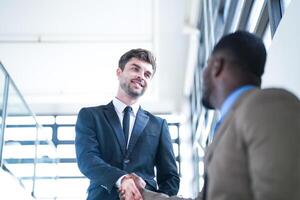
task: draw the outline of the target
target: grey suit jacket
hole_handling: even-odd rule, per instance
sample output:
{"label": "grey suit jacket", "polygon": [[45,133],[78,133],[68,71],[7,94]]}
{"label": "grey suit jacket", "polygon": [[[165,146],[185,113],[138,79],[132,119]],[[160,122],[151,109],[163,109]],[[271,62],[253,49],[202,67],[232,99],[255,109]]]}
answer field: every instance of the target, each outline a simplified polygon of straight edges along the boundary
{"label": "grey suit jacket", "polygon": [[[206,200],[300,200],[300,103],[299,99],[287,91],[280,89],[265,89],[263,90],[255,89],[246,93],[240,97],[226,117],[217,132],[214,140],[207,150],[205,157],[205,170],[208,176]],[[144,200],[156,199],[160,200],[169,199],[184,199],[174,197],[172,198],[146,191],[144,191]],[[200,193],[198,200],[204,199]]]}

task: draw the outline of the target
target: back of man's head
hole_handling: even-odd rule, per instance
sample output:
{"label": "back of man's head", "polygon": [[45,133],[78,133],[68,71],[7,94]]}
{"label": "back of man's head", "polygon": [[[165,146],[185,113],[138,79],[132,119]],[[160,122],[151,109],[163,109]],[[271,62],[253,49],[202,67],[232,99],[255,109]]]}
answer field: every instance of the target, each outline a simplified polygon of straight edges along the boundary
{"label": "back of man's head", "polygon": [[244,31],[238,31],[231,34],[225,36],[218,42],[214,48],[212,53],[214,54],[221,51],[225,51],[230,53],[235,61],[236,61],[241,69],[254,75],[260,79],[263,74],[266,60],[266,50],[262,40],[258,37],[248,32]]}

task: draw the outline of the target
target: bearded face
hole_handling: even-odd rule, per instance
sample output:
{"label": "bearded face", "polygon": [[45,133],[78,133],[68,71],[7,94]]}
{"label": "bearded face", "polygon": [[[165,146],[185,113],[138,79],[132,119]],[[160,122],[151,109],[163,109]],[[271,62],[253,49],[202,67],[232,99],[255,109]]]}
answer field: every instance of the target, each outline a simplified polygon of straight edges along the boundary
{"label": "bearded face", "polygon": [[134,98],[137,98],[143,95],[146,90],[147,87],[146,86],[145,81],[141,80],[142,79],[138,77],[136,78],[130,79],[126,77],[120,79],[120,86],[125,93]]}
{"label": "bearded face", "polygon": [[145,92],[152,77],[153,72],[152,65],[143,61],[139,60],[135,58],[130,59],[123,69],[118,68],[117,73],[119,79],[120,87],[123,92],[130,97],[135,98],[142,96]]}

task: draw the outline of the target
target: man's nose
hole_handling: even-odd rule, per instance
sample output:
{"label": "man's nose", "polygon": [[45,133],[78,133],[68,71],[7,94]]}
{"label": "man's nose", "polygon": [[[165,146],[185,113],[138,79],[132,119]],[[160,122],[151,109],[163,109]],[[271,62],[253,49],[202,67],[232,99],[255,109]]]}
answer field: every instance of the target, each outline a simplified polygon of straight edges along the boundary
{"label": "man's nose", "polygon": [[145,79],[144,74],[142,71],[139,71],[137,74],[137,78],[141,80]]}

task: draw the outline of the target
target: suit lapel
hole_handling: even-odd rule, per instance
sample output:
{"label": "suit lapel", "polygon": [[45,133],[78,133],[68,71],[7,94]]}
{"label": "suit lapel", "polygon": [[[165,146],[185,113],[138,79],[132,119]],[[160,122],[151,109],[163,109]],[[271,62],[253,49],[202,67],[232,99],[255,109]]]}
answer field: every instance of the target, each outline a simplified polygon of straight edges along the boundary
{"label": "suit lapel", "polygon": [[224,119],[224,120],[218,129],[215,134],[215,136],[212,142],[207,148],[205,158],[205,163],[208,164],[212,158],[213,154],[214,151],[217,145],[221,139],[221,137],[225,134],[223,134],[226,129],[230,123],[231,120],[233,116],[233,113],[230,111]]}
{"label": "suit lapel", "polygon": [[208,189],[207,180],[209,179],[208,175],[208,169],[211,161],[213,157],[214,152],[222,137],[224,135],[227,128],[230,124],[234,118],[236,111],[236,110],[243,101],[243,99],[255,90],[251,89],[253,90],[248,91],[241,95],[237,101],[232,107],[229,112],[224,119],[224,120],[220,125],[220,126],[215,134],[215,137],[210,145],[207,147],[204,160],[204,173],[206,178],[203,189],[204,195],[204,199],[207,199],[207,193]]}
{"label": "suit lapel", "polygon": [[215,149],[225,132],[229,124],[230,124],[234,117],[236,112],[235,112],[236,110],[243,101],[243,99],[256,90],[257,89],[251,89],[240,96],[236,102],[234,104],[227,115],[224,119],[224,121],[223,121],[215,134],[215,138],[214,138],[212,143],[208,146],[206,153],[205,159],[205,163],[208,164],[212,158],[213,154],[213,153]]}
{"label": "suit lapel", "polygon": [[149,120],[149,116],[145,114],[145,111],[143,109],[139,108],[139,112],[138,110],[135,122],[131,135],[128,147],[128,155],[132,152],[133,148],[137,141],[144,129]]}
{"label": "suit lapel", "polygon": [[113,129],[119,144],[122,152],[124,155],[126,151],[126,145],[125,138],[120,122],[116,112],[112,103],[111,101],[106,107],[106,108],[104,111],[105,114],[107,118],[107,120]]}

